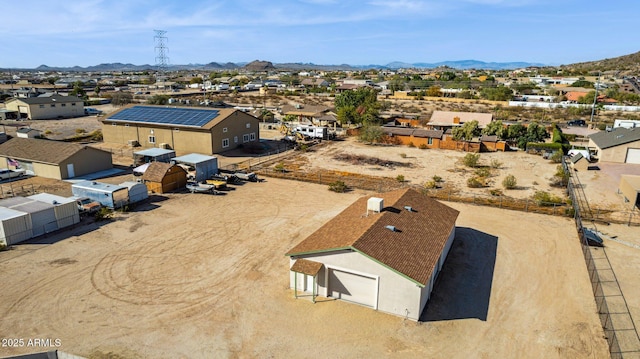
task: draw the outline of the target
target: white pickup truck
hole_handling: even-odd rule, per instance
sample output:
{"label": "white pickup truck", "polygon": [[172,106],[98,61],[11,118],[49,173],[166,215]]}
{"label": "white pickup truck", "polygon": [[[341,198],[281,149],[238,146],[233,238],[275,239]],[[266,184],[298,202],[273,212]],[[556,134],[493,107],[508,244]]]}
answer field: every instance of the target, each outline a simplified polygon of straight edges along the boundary
{"label": "white pickup truck", "polygon": [[0,180],[5,180],[13,178],[21,177],[25,175],[25,170],[23,169],[17,169],[13,170],[4,168],[6,169],[0,169]]}

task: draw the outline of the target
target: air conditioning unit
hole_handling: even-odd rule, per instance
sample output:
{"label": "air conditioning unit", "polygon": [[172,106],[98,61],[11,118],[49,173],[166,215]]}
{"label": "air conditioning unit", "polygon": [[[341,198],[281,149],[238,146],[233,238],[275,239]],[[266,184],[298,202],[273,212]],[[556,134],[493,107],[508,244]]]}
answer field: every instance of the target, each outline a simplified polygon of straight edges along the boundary
{"label": "air conditioning unit", "polygon": [[169,144],[165,143],[160,143],[159,146],[159,148],[166,149],[170,149],[170,148]]}
{"label": "air conditioning unit", "polygon": [[128,145],[131,147],[136,147],[140,146],[139,142],[136,140],[128,140]]}

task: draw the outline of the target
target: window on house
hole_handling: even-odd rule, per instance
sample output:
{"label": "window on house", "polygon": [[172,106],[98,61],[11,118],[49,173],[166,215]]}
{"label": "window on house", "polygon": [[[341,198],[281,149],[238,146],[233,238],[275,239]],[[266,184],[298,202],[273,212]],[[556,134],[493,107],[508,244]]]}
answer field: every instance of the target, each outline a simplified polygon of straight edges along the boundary
{"label": "window on house", "polygon": [[50,104],[50,107],[56,107],[56,105],[54,104]]}
{"label": "window on house", "polygon": [[431,145],[433,144],[433,138],[430,138],[429,136],[428,140],[428,144]]}
{"label": "window on house", "polygon": [[76,106],[76,103],[73,103],[70,105],[75,106]]}
{"label": "window on house", "polygon": [[148,137],[148,142],[151,143],[155,143],[156,141],[155,136],[151,135],[149,136]]}
{"label": "window on house", "polygon": [[246,128],[250,128],[250,123],[247,123],[246,126]]}
{"label": "window on house", "polygon": [[243,143],[249,142],[249,136],[248,134],[244,134],[243,137]]}
{"label": "window on house", "polygon": [[228,132],[228,128],[226,127],[223,128],[223,133],[224,133]]}
{"label": "window on house", "polygon": [[256,139],[255,133],[250,133],[250,140],[253,141]]}
{"label": "window on house", "polygon": [[234,143],[238,143],[238,136],[234,136]]}
{"label": "window on house", "polygon": [[66,107],[66,104],[61,104],[61,107]]}
{"label": "window on house", "polygon": [[39,108],[45,108],[45,105],[39,105]]}
{"label": "window on house", "polygon": [[225,148],[229,147],[229,140],[230,139],[226,138],[222,140],[222,147]]}

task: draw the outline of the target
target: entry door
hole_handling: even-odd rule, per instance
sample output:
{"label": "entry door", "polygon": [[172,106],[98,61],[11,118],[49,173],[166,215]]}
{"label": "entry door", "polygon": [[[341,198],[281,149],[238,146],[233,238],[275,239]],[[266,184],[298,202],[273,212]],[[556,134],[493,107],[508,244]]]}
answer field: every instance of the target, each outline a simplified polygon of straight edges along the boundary
{"label": "entry door", "polygon": [[72,178],[75,177],[74,164],[67,164],[67,176],[68,178]]}
{"label": "entry door", "polygon": [[305,275],[305,292],[313,293],[314,277],[310,275]]}

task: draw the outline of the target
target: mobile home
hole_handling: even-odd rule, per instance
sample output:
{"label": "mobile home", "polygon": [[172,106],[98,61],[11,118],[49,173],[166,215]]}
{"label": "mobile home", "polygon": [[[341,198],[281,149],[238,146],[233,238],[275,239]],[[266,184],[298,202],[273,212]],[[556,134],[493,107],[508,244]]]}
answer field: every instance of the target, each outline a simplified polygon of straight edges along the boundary
{"label": "mobile home", "polygon": [[74,196],[81,197],[87,197],[95,201],[99,202],[102,206],[114,209],[122,207],[129,203],[128,188],[123,186],[91,181],[82,181],[72,185],[72,192]]}

